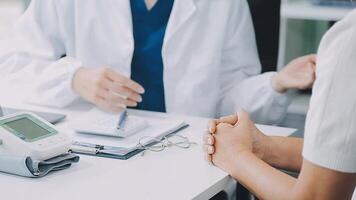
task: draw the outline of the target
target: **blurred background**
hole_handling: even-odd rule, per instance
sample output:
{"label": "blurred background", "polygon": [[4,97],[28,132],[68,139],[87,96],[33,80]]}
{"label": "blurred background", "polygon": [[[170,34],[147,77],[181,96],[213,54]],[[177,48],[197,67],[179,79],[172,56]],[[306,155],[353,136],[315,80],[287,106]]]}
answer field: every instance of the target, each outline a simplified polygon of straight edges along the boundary
{"label": "blurred background", "polygon": [[[271,71],[279,69],[292,59],[303,55],[317,52],[317,48],[323,34],[337,21],[344,17],[351,9],[349,0],[253,0],[248,0],[255,25],[257,41],[259,50],[260,58],[264,67],[263,71]],[[0,41],[11,37],[16,19],[25,11],[31,0],[0,0]],[[285,121],[279,125],[303,129],[304,120],[308,107],[311,91],[305,92],[297,92],[289,109],[288,115]]]}

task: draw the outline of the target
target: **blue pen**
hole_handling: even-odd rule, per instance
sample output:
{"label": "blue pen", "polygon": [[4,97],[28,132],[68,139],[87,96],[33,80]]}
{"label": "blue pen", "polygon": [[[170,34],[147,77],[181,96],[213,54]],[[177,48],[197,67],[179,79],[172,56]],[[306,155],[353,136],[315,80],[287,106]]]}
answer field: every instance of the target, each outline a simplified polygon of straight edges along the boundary
{"label": "blue pen", "polygon": [[128,113],[127,115],[127,110],[124,110],[120,115],[119,120],[117,125],[117,129],[122,129],[124,127],[126,119],[127,119]]}

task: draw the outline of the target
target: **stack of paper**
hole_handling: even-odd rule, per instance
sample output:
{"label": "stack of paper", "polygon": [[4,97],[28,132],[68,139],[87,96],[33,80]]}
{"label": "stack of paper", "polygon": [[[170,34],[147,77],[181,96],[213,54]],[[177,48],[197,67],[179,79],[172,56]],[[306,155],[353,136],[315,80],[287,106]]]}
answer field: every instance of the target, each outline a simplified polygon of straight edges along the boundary
{"label": "stack of paper", "polygon": [[[142,145],[147,145],[160,139],[166,136],[176,132],[181,129],[188,126],[184,121],[180,121],[167,119],[157,118],[150,118],[135,116],[147,122],[147,126],[143,129],[135,134],[129,137],[124,138],[104,136],[92,134],[80,133],[75,133],[74,136],[75,145],[74,152],[81,153],[92,154],[99,154],[101,153],[115,155],[125,155],[130,153],[140,148],[139,143],[141,139]],[[92,149],[96,150],[93,152],[90,150]],[[153,139],[146,139],[148,137]],[[142,138],[146,138],[144,141]]]}

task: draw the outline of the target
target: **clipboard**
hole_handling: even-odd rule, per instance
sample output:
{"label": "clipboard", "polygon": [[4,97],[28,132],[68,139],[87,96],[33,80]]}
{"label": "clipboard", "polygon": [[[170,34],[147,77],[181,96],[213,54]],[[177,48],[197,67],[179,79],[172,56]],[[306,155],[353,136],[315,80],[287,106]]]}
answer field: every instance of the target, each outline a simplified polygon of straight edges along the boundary
{"label": "clipboard", "polygon": [[[123,160],[127,160],[133,157],[134,156],[146,151],[145,149],[138,149],[138,148],[129,152],[128,153],[123,155],[117,154],[113,154],[105,153],[100,150],[101,145],[93,145],[93,147],[86,147],[88,151],[84,150],[74,149],[76,150],[69,150],[73,153],[84,155],[99,157],[106,158]],[[184,124],[171,132],[166,134],[165,136],[168,137],[172,135],[176,134],[181,131],[189,127],[189,124],[184,123]],[[152,146],[158,143],[159,142],[153,142],[149,144],[146,145],[148,146]]]}

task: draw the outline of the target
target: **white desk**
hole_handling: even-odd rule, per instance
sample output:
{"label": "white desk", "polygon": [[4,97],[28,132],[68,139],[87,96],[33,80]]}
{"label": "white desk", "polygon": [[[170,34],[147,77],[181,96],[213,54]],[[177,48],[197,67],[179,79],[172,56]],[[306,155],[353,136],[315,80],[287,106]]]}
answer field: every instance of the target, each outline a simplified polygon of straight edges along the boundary
{"label": "white desk", "polygon": [[[168,199],[173,200],[204,199],[208,199],[221,190],[232,180],[226,173],[214,167],[207,164],[204,159],[201,145],[186,150],[171,148],[159,153],[148,152],[144,157],[136,156],[126,161],[86,156],[82,156],[79,163],[66,170],[54,173],[46,177],[39,179],[28,179],[0,173],[0,198],[4,200],[62,200],[69,199],[84,200],[111,199],[134,200],[161,200]],[[201,138],[207,123],[208,119],[189,117],[175,116],[169,115],[172,117],[183,119],[187,121],[191,126],[187,129],[181,132],[192,140],[201,144]],[[60,112],[68,114],[67,121],[73,119],[85,110],[89,108],[88,106],[74,106]],[[287,135],[293,132],[293,129],[288,129],[275,127],[261,126],[262,129],[269,133],[276,133],[282,135]],[[0,101],[3,104],[18,105],[27,108],[40,108],[36,106],[22,105],[14,102],[13,99],[4,100],[5,95],[0,95]],[[152,113],[142,113],[146,115],[163,115]],[[65,122],[58,125],[65,128]],[[47,108],[43,110],[49,110],[56,111],[56,109],[51,109]]]}

